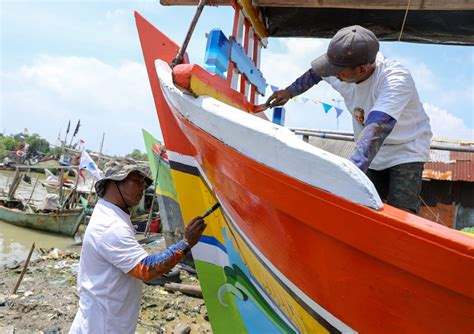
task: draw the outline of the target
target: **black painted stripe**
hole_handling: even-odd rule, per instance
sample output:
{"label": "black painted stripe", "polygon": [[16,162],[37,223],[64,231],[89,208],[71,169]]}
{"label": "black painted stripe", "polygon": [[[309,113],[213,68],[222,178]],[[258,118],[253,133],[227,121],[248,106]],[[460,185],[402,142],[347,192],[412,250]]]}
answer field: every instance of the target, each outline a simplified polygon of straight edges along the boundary
{"label": "black painted stripe", "polygon": [[171,160],[170,161],[170,168],[184,173],[191,174],[196,176],[200,176],[200,173],[198,168],[194,166],[192,166],[175,161]]}
{"label": "black painted stripe", "polygon": [[[319,323],[331,334],[338,334],[343,333],[336,328],[318,313],[307,304],[294,292],[280,279],[256,253],[253,248],[241,234],[237,228],[234,228],[241,238],[257,259],[261,264],[272,276],[285,290],[288,294],[292,296],[305,311],[309,314]],[[233,225],[237,225],[227,214],[223,209],[222,211],[227,218],[231,223]],[[232,234],[233,232],[231,229],[230,231]]]}
{"label": "black painted stripe", "polygon": [[[234,228],[235,230],[260,263],[285,290],[285,291],[297,301],[300,306],[328,331],[329,333],[334,334],[338,334],[343,333],[336,328],[332,325],[318,313],[308,305],[280,279],[256,253],[251,246],[247,241],[241,234],[237,228]],[[178,171],[197,176],[201,176],[199,169],[196,167],[185,164],[171,160],[169,160],[171,168]],[[233,226],[237,224],[228,216],[224,210],[221,210],[224,214],[228,221],[230,221]],[[208,186],[204,179],[201,177],[202,180],[205,185]],[[230,231],[232,234],[233,232],[231,229]]]}

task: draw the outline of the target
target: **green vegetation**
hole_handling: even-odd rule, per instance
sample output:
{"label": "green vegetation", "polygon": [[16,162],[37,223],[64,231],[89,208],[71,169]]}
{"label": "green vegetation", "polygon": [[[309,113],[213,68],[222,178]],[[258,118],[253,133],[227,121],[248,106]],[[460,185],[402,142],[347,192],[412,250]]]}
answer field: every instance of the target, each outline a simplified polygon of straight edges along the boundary
{"label": "green vegetation", "polygon": [[460,230],[463,232],[472,233],[474,234],[474,227],[466,227]]}
{"label": "green vegetation", "polygon": [[0,133],[0,160],[2,160],[6,157],[20,149],[24,147],[25,143],[29,145],[28,151],[30,156],[42,156],[51,152],[50,146],[47,140],[43,139],[37,134],[30,135],[21,133],[13,135],[6,136]]}
{"label": "green vegetation", "polygon": [[[26,143],[28,146],[28,157],[31,158],[37,157],[40,159],[46,155],[53,155],[57,157],[63,153],[63,148],[59,147],[51,147],[48,141],[37,134],[27,135],[29,134],[22,133],[6,135],[0,133],[0,163],[6,158],[16,154],[17,150],[22,150]],[[135,149],[130,153],[125,156],[140,161],[148,161],[148,157],[146,153],[142,153],[139,149]]]}
{"label": "green vegetation", "polygon": [[138,149],[134,149],[132,152],[132,153],[126,155],[126,157],[131,158],[138,161],[148,161],[148,158],[147,153],[143,153],[139,150]]}

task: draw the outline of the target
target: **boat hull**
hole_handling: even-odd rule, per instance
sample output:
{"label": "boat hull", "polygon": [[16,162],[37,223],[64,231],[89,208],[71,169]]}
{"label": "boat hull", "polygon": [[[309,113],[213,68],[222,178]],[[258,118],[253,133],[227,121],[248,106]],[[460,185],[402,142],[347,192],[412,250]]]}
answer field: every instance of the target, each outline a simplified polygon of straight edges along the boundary
{"label": "boat hull", "polygon": [[[353,205],[320,190],[309,187],[274,171],[249,159],[209,136],[185,120],[181,119],[186,134],[199,153],[196,159],[202,167],[203,176],[212,187],[225,212],[226,230],[250,273],[262,286],[269,287],[268,291],[283,312],[297,325],[298,331],[310,333],[316,331],[378,333],[468,333],[474,324],[473,289],[465,285],[466,275],[472,277],[472,251],[461,243],[457,249],[445,249],[452,240],[425,233],[416,223],[406,225],[406,213],[388,207],[379,213],[367,208]],[[444,237],[447,231],[430,226],[439,230]]]}
{"label": "boat hull", "polygon": [[[266,164],[247,154],[238,145],[261,145],[249,140],[255,130],[241,122],[242,128],[221,127],[209,116],[206,107],[220,104],[207,98],[193,99],[159,82],[155,62],[158,58],[170,63],[176,45],[137,14],[137,24],[157,110],[170,162],[171,170],[184,222],[201,214],[218,200],[223,209],[206,218],[208,225],[201,241],[192,249],[213,330],[217,333],[263,333],[286,332],[323,333],[470,333],[474,327],[474,289],[467,282],[474,280],[474,250],[471,238],[389,206],[380,207],[376,197],[366,202],[369,208],[337,195],[280,170],[278,165]],[[284,156],[294,148],[284,147],[278,152],[268,150],[261,153],[292,159],[296,156]],[[242,131],[245,135],[230,142],[225,132]],[[329,170],[315,177],[326,179],[331,177]],[[334,173],[339,173],[336,167],[345,165],[335,164]]]}
{"label": "boat hull", "polygon": [[69,210],[57,213],[28,213],[21,210],[0,206],[0,220],[4,221],[11,224],[23,227],[31,228],[48,232],[60,234],[73,237],[76,232],[84,216],[84,209],[79,209]]}

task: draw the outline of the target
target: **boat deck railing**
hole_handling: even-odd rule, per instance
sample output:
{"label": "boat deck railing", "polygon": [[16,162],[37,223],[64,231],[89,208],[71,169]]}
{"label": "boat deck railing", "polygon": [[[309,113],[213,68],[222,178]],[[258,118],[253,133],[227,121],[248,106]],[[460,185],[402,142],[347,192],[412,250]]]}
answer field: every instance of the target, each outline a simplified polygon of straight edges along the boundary
{"label": "boat deck railing", "polygon": [[[337,140],[354,142],[354,135],[352,132],[338,131],[332,131],[312,129],[300,128],[290,128],[291,131],[298,135],[302,136],[303,141],[309,142],[309,137],[316,137],[326,139],[330,139]],[[430,146],[430,149],[436,150],[440,150],[460,152],[474,152],[474,142],[469,142],[468,145],[460,145],[438,144],[432,143],[435,142],[441,142],[441,140],[434,139],[433,141]]]}

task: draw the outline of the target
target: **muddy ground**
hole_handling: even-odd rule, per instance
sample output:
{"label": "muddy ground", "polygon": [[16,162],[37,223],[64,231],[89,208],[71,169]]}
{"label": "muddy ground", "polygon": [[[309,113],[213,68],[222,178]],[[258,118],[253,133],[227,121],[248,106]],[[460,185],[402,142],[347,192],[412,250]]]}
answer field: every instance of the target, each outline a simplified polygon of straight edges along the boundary
{"label": "muddy ground", "polygon": [[[68,333],[71,324],[77,310],[79,297],[76,288],[76,280],[79,261],[80,247],[73,250],[42,250],[44,254],[38,259],[31,262],[16,295],[11,295],[23,267],[23,263],[10,264],[0,269],[0,333]],[[141,311],[136,333],[210,333],[211,329],[203,299],[186,296],[179,292],[168,292],[161,286],[144,284],[143,290]],[[180,278],[184,284],[199,285],[198,278],[184,270],[180,270]]]}

